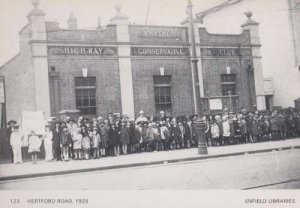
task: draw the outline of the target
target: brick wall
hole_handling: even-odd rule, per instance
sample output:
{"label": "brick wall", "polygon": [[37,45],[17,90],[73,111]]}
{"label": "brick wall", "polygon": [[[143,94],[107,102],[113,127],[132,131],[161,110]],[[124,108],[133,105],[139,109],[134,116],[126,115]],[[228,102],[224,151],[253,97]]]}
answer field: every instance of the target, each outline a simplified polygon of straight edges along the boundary
{"label": "brick wall", "polygon": [[[88,68],[88,76],[96,76],[96,91],[97,113],[99,115],[107,115],[108,112],[121,112],[120,82],[119,75],[118,63],[116,58],[106,59],[88,57],[80,56],[72,57],[58,56],[56,57],[49,57],[48,61],[49,67],[54,66],[58,74],[59,102],[60,110],[65,109],[76,109],[75,98],[75,81],[74,77],[82,77],[82,68]],[[50,94],[51,105],[51,109],[54,109],[53,93]],[[53,88],[53,81],[50,81],[50,93]]]}
{"label": "brick wall", "polygon": [[[234,104],[238,105],[236,109],[241,108],[252,109],[252,106],[256,104],[254,80],[253,72],[249,72],[249,65],[253,66],[251,47],[250,35],[249,31],[244,31],[243,33],[235,35],[223,34],[211,34],[207,32],[205,28],[200,28],[199,31],[201,48],[207,52],[201,54],[202,66],[204,81],[204,93],[207,98],[207,91],[209,91],[209,97],[221,97],[222,93],[221,74],[227,74],[226,67],[230,66],[230,73],[236,74],[236,91],[239,92],[239,100]],[[228,107],[228,103],[223,103],[223,107]],[[212,53],[207,53],[210,49]],[[220,54],[219,48],[222,50]],[[229,52],[225,52],[228,48]],[[225,98],[223,100],[229,100]]]}
{"label": "brick wall", "polygon": [[171,91],[173,112],[173,116],[179,116],[181,115],[192,114],[193,111],[191,78],[189,70],[190,70],[189,65],[190,66],[188,59],[160,59],[148,58],[146,59],[132,59],[133,83],[134,100],[135,110],[135,114],[138,115],[139,110],[144,110],[146,115],[155,115],[156,111],[155,110],[154,94],[153,75],[160,75],[159,68],[164,66],[165,70],[165,75],[172,75]]}
{"label": "brick wall", "polygon": [[209,34],[205,28],[199,28],[199,32],[200,40],[201,45],[216,46],[224,46],[233,45],[231,46],[238,45],[250,45],[250,32],[248,31],[243,31],[243,33],[239,34],[233,34],[235,35],[229,34]]}
{"label": "brick wall", "polygon": [[116,27],[114,26],[109,26],[104,30],[69,30],[59,29],[55,31],[51,31],[51,28],[46,28],[50,31],[47,31],[47,40],[52,42],[54,41],[56,42],[63,41],[63,43],[76,41],[79,42],[92,42],[96,43],[103,42],[115,42],[117,41],[116,34]]}
{"label": "brick wall", "polygon": [[5,77],[6,104],[7,114],[7,119],[8,121],[12,119],[19,121],[22,111],[31,110],[35,110],[36,106],[35,99],[35,89],[34,87],[35,83],[34,78],[34,74],[31,69],[30,46],[23,44],[23,51],[13,58],[10,61],[3,65],[0,71],[0,75]]}
{"label": "brick wall", "polygon": [[[230,66],[232,74],[236,74],[236,91],[239,92],[239,103],[240,107],[244,107],[250,109],[253,104],[255,104],[255,95],[254,86],[250,89],[249,80],[249,74],[247,70],[248,65],[252,63],[250,59],[236,59],[232,58],[230,59],[202,59],[203,76],[205,77],[203,81],[204,83],[204,92],[209,91],[209,97],[215,97],[222,96],[221,74],[226,74],[226,66]],[[251,90],[252,99],[251,97],[250,99],[250,90]],[[250,76],[252,80],[253,77]],[[253,103],[251,104],[251,99]]]}

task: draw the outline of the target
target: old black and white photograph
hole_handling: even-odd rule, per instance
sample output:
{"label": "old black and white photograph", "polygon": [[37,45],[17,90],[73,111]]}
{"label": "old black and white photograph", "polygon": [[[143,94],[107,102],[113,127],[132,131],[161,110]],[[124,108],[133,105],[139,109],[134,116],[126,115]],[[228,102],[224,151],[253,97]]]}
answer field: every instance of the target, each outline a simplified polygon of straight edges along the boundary
{"label": "old black and white photograph", "polygon": [[[253,190],[300,190],[300,0],[47,0],[0,0],[0,190],[40,190],[99,190]],[[265,203],[289,206],[296,203],[295,198],[265,199]],[[85,203],[84,199],[66,200],[62,203]],[[246,199],[244,203],[263,203],[264,201]],[[28,199],[26,203],[38,203],[33,199]],[[16,198],[10,203],[19,203]]]}

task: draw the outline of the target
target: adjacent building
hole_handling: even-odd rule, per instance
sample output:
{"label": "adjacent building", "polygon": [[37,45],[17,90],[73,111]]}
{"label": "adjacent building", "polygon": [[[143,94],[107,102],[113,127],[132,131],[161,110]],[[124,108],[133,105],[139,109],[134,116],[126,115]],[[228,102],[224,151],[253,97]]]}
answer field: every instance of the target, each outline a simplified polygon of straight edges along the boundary
{"label": "adjacent building", "polygon": [[294,106],[294,100],[300,96],[300,0],[274,0],[270,1],[252,0],[224,0],[224,1],[208,9],[196,13],[196,17],[206,25],[208,31],[214,33],[239,33],[240,31],[238,27],[243,19],[242,14],[247,11],[252,11],[255,16],[255,20],[259,22],[259,32],[260,42],[262,45],[261,49],[262,63],[266,99],[268,108],[272,108],[272,106],[280,106],[285,107]]}

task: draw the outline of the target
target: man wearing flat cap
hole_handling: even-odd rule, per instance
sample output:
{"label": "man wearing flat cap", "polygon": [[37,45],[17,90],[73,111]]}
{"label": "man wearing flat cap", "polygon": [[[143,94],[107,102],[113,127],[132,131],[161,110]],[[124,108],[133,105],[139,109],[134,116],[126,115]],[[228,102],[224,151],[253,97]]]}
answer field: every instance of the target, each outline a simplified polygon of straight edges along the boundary
{"label": "man wearing flat cap", "polygon": [[7,133],[7,143],[9,146],[9,152],[11,163],[15,162],[13,160],[13,153],[12,148],[10,144],[11,135],[17,122],[13,120],[11,120],[6,124],[8,125],[6,133]]}

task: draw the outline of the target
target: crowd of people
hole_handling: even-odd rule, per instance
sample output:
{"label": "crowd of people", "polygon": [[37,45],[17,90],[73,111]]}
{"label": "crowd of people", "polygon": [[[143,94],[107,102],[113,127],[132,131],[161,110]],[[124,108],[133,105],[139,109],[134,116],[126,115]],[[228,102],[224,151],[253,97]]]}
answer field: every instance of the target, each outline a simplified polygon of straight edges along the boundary
{"label": "crowd of people", "polygon": [[[111,113],[106,117],[101,116],[91,119],[80,117],[75,120],[69,117],[62,121],[54,120],[49,121],[45,127],[45,133],[42,135],[38,135],[32,130],[29,135],[24,135],[15,121],[9,121],[8,126],[7,135],[11,146],[13,161],[15,163],[22,163],[22,153],[27,152],[31,154],[33,164],[37,162],[37,157],[42,146],[44,146],[45,152],[45,160],[49,161],[58,160],[69,161],[69,159],[78,160],[87,159],[95,159],[110,156],[114,156],[130,154],[142,152],[165,151],[186,148],[198,147],[198,143],[194,124],[197,119],[197,115],[174,118],[167,117],[162,110],[158,118],[147,118],[141,110],[137,119],[132,119],[125,115],[121,117],[116,117]],[[206,125],[204,129],[208,146],[219,146],[246,143],[262,142],[276,140],[291,138],[300,136],[300,112],[290,108],[283,111],[276,111],[264,113],[254,112],[247,112],[244,108],[240,113],[234,114],[226,111],[219,115],[211,115],[203,116],[202,119]]]}

